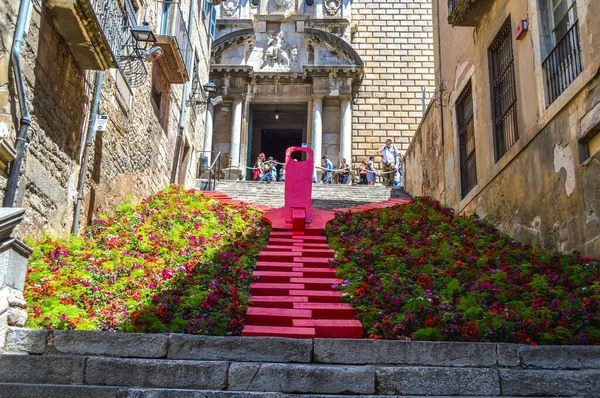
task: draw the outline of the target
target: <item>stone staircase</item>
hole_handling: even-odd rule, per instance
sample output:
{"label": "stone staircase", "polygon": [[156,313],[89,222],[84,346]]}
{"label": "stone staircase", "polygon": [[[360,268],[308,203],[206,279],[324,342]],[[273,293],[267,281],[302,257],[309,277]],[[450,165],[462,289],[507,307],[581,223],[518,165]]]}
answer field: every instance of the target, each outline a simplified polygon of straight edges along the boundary
{"label": "stone staircase", "polygon": [[[385,201],[391,197],[398,198],[410,198],[401,188],[391,188],[378,185],[373,186],[357,185],[323,184],[312,184],[313,208],[327,210],[341,208],[347,208],[359,206],[363,204]],[[276,182],[268,184],[251,181],[238,181],[225,180],[217,182],[216,190],[236,199],[249,203],[275,208],[284,207],[284,183]],[[198,189],[204,189],[204,180],[197,180],[193,188]]]}
{"label": "stone staircase", "polygon": [[566,346],[527,346],[489,343],[420,342],[338,339],[294,339],[267,337],[216,337],[173,334],[129,334],[105,332],[33,330],[10,327],[8,331],[4,355],[0,355],[0,398],[140,398],[263,397],[406,396],[565,396],[597,397],[600,390],[600,347]]}

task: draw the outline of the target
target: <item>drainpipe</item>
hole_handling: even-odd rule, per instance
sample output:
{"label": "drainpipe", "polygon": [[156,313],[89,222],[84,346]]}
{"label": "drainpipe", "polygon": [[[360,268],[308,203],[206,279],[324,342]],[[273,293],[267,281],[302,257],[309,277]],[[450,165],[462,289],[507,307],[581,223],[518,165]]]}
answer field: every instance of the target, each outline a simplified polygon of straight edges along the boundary
{"label": "drainpipe", "polygon": [[3,202],[3,207],[13,207],[19,180],[21,166],[24,155],[27,138],[28,130],[31,123],[31,117],[29,112],[21,63],[21,52],[24,36],[29,24],[28,22],[31,9],[31,0],[22,0],[20,6],[18,18],[16,26],[11,55],[13,70],[21,115],[19,133],[16,144],[16,155],[10,167],[10,173]]}
{"label": "drainpipe", "polygon": [[438,82],[440,94],[440,101],[439,105],[440,111],[441,135],[441,142],[443,148],[445,137],[444,131],[444,121],[443,102],[444,82],[442,74],[442,62],[441,49],[440,16],[440,4],[439,0],[437,0],[436,14],[437,22],[438,44]]}
{"label": "drainpipe", "polygon": [[[182,93],[181,106],[179,125],[179,129],[177,138],[170,182],[174,184],[176,181],[177,172],[183,137],[185,126],[186,111],[187,107],[186,102],[190,81],[194,76],[190,76],[188,81],[184,85]],[[191,0],[188,23],[188,36],[191,45],[192,40],[191,40],[193,25],[195,5],[196,5],[196,0]],[[189,55],[193,57],[193,52]],[[191,47],[190,51],[192,51]]]}
{"label": "drainpipe", "polygon": [[78,231],[82,205],[83,203],[83,195],[87,174],[87,170],[90,151],[93,141],[95,130],[96,119],[100,100],[102,85],[105,71],[99,71],[96,75],[95,89],[94,96],[94,101],[92,107],[89,124],[84,151],[81,169],[79,178],[77,199],[74,217],[72,234],[77,235]]}

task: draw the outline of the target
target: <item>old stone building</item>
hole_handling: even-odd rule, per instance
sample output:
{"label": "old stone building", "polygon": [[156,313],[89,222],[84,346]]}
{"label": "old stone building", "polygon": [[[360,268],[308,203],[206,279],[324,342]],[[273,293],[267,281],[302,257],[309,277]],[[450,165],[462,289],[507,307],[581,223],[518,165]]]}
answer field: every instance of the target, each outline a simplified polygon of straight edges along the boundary
{"label": "old stone building", "polygon": [[[45,231],[63,234],[71,231],[78,194],[78,185],[88,129],[96,130],[91,117],[96,89],[100,80],[98,115],[108,115],[108,124],[93,134],[82,200],[81,225],[98,213],[111,211],[117,203],[149,194],[172,181],[184,183],[196,178],[198,162],[203,146],[207,96],[201,87],[208,82],[209,52],[215,25],[216,8],[206,0],[190,0],[150,2],[145,0],[76,0],[70,1],[4,0],[0,9],[0,153],[3,173],[0,182],[5,196],[8,177],[16,172],[10,165],[18,152],[16,137],[26,113],[31,115],[14,205],[27,208],[20,235],[37,236]],[[20,55],[20,67],[11,56],[18,33],[19,13],[24,16],[22,29],[25,34]],[[24,88],[22,102],[19,90],[21,80]]]}
{"label": "old stone building", "polygon": [[589,255],[600,256],[600,40],[600,2],[593,0],[453,0],[449,2],[434,0],[437,93],[408,150],[406,186],[413,195],[431,195],[452,206],[459,212],[479,214],[515,237],[548,249],[566,251],[577,250]]}
{"label": "old stone building", "polygon": [[401,149],[405,149],[421,118],[423,96],[433,93],[433,51],[431,3],[424,0],[227,0],[218,7],[217,38],[212,47],[211,79],[216,83],[223,102],[209,109],[212,124],[207,128],[205,147],[223,154],[225,167],[230,165],[234,176],[241,174],[250,177],[247,167],[252,167],[258,154],[264,152],[282,161],[286,146],[306,144],[313,148],[318,162],[325,153],[337,165],[342,156],[353,163],[375,153],[390,136]]}

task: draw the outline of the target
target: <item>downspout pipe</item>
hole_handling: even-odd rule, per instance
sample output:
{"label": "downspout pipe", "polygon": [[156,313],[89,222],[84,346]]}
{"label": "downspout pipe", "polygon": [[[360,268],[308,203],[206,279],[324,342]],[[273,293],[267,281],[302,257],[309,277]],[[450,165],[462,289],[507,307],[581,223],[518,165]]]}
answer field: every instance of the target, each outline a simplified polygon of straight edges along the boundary
{"label": "downspout pipe", "polygon": [[96,128],[96,121],[99,105],[101,95],[101,91],[105,72],[100,70],[96,75],[94,98],[90,117],[83,157],[79,178],[77,198],[74,216],[72,234],[77,235],[78,234],[84,191],[87,175],[87,171],[90,152],[90,149],[93,143],[94,135]]}
{"label": "downspout pipe", "polygon": [[440,14],[440,4],[439,0],[437,0],[436,14],[437,22],[438,44],[438,82],[440,95],[439,104],[440,113],[441,135],[441,144],[443,148],[445,141],[444,121],[443,98],[444,86],[444,82],[442,74],[442,65],[441,42]]}
{"label": "downspout pipe", "polygon": [[22,0],[20,6],[15,32],[11,54],[12,63],[21,116],[20,121],[19,133],[16,144],[16,155],[10,167],[10,173],[3,202],[3,207],[13,207],[17,190],[22,162],[24,156],[27,139],[28,131],[31,124],[31,117],[29,112],[21,63],[21,51],[31,9],[31,0]]}
{"label": "downspout pipe", "polygon": [[[182,92],[181,104],[181,108],[178,133],[173,161],[172,171],[170,181],[173,185],[176,181],[180,154],[183,141],[183,137],[185,128],[185,123],[187,106],[186,104],[190,81],[194,76],[190,76],[188,80],[184,85]],[[188,37],[191,43],[194,15],[196,3],[196,0],[192,0],[190,4],[188,24]],[[189,55],[193,57],[193,52]],[[189,50],[192,51],[193,47]]]}

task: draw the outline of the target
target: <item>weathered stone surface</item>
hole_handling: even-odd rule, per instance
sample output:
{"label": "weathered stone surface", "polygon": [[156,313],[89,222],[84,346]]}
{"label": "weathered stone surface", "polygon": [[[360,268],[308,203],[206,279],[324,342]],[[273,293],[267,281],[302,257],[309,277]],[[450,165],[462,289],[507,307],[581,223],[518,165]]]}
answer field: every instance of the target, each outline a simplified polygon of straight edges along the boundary
{"label": "weathered stone surface", "polygon": [[600,391],[600,371],[593,370],[573,371],[533,370],[516,370],[502,369],[498,371],[503,394],[508,395],[523,395],[524,391],[528,395],[541,395],[554,396],[558,395],[571,396],[597,396]]}
{"label": "weathered stone surface", "polygon": [[509,344],[499,343],[497,349],[498,365],[505,367],[512,367],[519,366],[520,362],[519,353],[519,346],[514,344]]}
{"label": "weathered stone surface", "polygon": [[379,394],[428,395],[434,396],[447,395],[499,395],[501,391],[497,371],[493,369],[461,368],[439,368],[417,367],[377,367],[376,372],[376,385]]}
{"label": "weathered stone surface", "polygon": [[284,395],[278,393],[256,392],[240,392],[224,391],[204,390],[200,391],[188,390],[169,390],[159,389],[155,390],[141,389],[131,389],[127,398],[230,398],[280,398]]}
{"label": "weathered stone surface", "polygon": [[19,382],[26,381],[30,383],[69,384],[76,384],[83,383],[84,375],[84,366],[85,358],[79,357],[53,356],[39,356],[15,355],[5,354],[0,357],[0,382]]}
{"label": "weathered stone surface", "polygon": [[82,331],[55,331],[54,334],[53,346],[58,353],[64,354],[87,355],[98,355],[124,357],[145,358],[162,358],[166,357],[168,336],[157,334],[120,333],[108,332]]}
{"label": "weathered stone surface", "polygon": [[229,372],[229,390],[240,391],[253,391],[324,394],[365,394],[374,393],[375,387],[375,373],[372,367],[365,366],[361,367],[343,366],[311,365],[279,364],[232,363]]}
{"label": "weathered stone surface", "polygon": [[21,308],[15,307],[11,307],[7,310],[8,316],[7,320],[9,326],[23,327],[25,324],[28,316],[27,311]]}
{"label": "weathered stone surface", "polygon": [[45,352],[48,336],[50,332],[48,330],[30,329],[18,328],[10,326],[7,332],[5,352],[16,353],[43,354]]}
{"label": "weathered stone surface", "polygon": [[596,346],[539,346],[535,347],[523,346],[520,350],[522,365],[525,367],[532,367],[548,369],[600,369],[600,347]]}
{"label": "weathered stone surface", "polygon": [[168,356],[171,359],[221,360],[268,362],[294,362],[307,363],[311,362],[312,346],[312,340],[305,340],[265,337],[224,337],[177,335],[171,335],[170,340]]}
{"label": "weathered stone surface", "polygon": [[369,340],[321,339],[314,339],[314,361],[324,363],[361,364],[392,364],[415,365],[454,366],[461,367],[488,367],[496,364],[496,344],[486,343],[425,342],[417,342]]}
{"label": "weathered stone surface", "polygon": [[127,389],[116,387],[80,386],[54,385],[19,384],[15,383],[0,383],[0,397],[37,398],[83,398],[128,398]]}
{"label": "weathered stone surface", "polygon": [[167,360],[120,359],[114,358],[89,358],[87,363],[86,378],[86,384],[164,388],[210,389],[219,390],[226,388],[228,362],[211,362]]}

